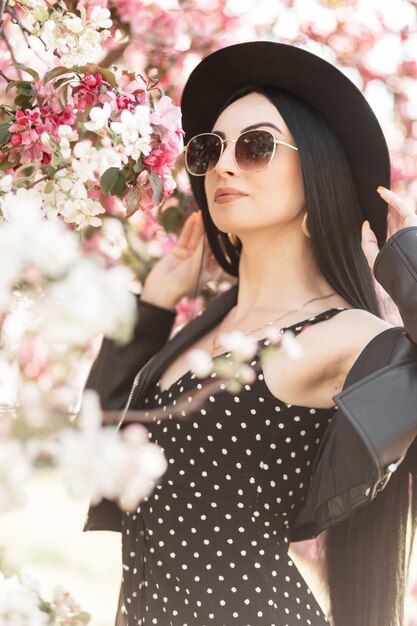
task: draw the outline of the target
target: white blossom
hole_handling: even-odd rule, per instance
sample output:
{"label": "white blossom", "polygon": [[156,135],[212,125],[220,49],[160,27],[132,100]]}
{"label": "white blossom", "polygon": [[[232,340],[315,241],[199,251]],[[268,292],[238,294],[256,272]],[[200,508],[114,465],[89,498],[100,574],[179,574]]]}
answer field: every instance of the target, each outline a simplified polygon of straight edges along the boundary
{"label": "white blossom", "polygon": [[19,215],[24,216],[28,213],[29,208],[38,209],[42,208],[43,197],[40,191],[34,188],[30,189],[19,188],[15,191],[11,191],[0,197],[0,208],[5,220],[10,221],[16,219]]}
{"label": "white blossom", "polygon": [[12,185],[13,179],[12,175],[8,174],[9,175],[1,176],[0,179],[0,192],[3,193],[7,193],[11,191],[12,189]]}
{"label": "white blossom", "polygon": [[94,6],[89,18],[92,27],[95,28],[108,29],[112,27],[112,21],[110,18],[110,12],[108,9],[98,6]]}
{"label": "white blossom", "polygon": [[194,349],[189,353],[189,357],[188,359],[192,369],[196,373],[197,377],[202,378],[208,376],[212,370],[213,366],[213,362],[209,354],[205,350],[199,349]]}
{"label": "white blossom", "polygon": [[40,269],[40,271],[49,277],[54,279],[69,271],[79,256],[80,253],[78,243],[73,233],[68,230],[56,221],[45,220],[33,230],[31,239],[26,242],[26,249],[25,260]]}
{"label": "white blossom", "polygon": [[248,360],[255,355],[257,348],[257,343],[250,337],[239,331],[232,331],[232,332],[220,334],[219,339],[220,344],[228,351],[233,352],[234,357],[238,360]]}
{"label": "white blossom", "polygon": [[61,18],[63,26],[68,30],[76,34],[80,34],[84,30],[85,26],[80,18],[71,13],[67,13]]}
{"label": "white blossom", "polygon": [[20,582],[16,575],[6,579],[0,572],[0,624],[6,626],[46,626],[49,622],[48,615],[40,609],[40,599],[38,594],[33,588]]}
{"label": "white blossom", "polygon": [[69,125],[65,124],[61,124],[58,128],[58,133],[61,138],[65,138],[69,140],[70,141],[77,141],[78,139],[78,134],[77,130]]}
{"label": "white blossom", "polygon": [[287,331],[283,333],[280,346],[287,356],[293,359],[301,359],[304,353],[302,348],[298,341],[295,338],[294,333],[290,331]]}
{"label": "white blossom", "polygon": [[241,364],[238,370],[238,375],[239,381],[243,384],[250,384],[254,382],[256,378],[256,373],[254,369],[247,364],[243,363],[245,364]]}
{"label": "white blossom", "polygon": [[96,153],[96,167],[98,175],[100,176],[108,169],[112,167],[116,167],[120,169],[123,164],[127,162],[127,157],[124,155],[117,152],[114,148],[108,147],[103,147],[105,148],[98,149]]}
{"label": "white blossom", "polygon": [[[25,488],[30,474],[31,465],[26,455],[22,443],[15,440],[0,441],[0,514],[22,507],[26,502]],[[0,602],[0,625],[1,623],[1,600]]]}
{"label": "white blossom", "polygon": [[[7,254],[7,261],[4,265],[10,268],[14,266],[12,274],[16,279],[19,271],[26,265],[32,265],[36,267],[45,275],[51,278],[55,278],[66,272],[71,268],[79,253],[79,247],[74,234],[67,230],[60,222],[45,220],[39,206],[38,200],[41,196],[37,193],[34,204],[28,204],[25,208],[21,207],[15,212],[12,221],[4,224],[0,228],[0,242],[4,242],[0,249],[3,255]],[[19,201],[23,202],[26,196],[31,201],[32,194],[17,194]],[[27,191],[19,188],[18,192]]]}
{"label": "white blossom", "polygon": [[79,420],[79,431],[69,430],[61,433],[58,461],[64,473],[66,483],[73,495],[80,496],[90,496],[93,503],[97,503],[104,497],[117,500],[125,510],[134,510],[142,499],[150,494],[160,476],[165,472],[167,464],[160,448],[149,441],[145,427],[138,424],[127,427],[121,436],[112,428],[101,428],[101,413],[96,393],[90,391],[85,393]]}
{"label": "white blossom", "polygon": [[71,67],[75,65],[84,65],[87,63],[97,61],[102,53],[102,49],[101,45],[110,35],[110,31],[106,30],[97,31],[97,28],[102,28],[101,23],[111,24],[111,20],[106,20],[106,14],[102,13],[103,9],[96,13],[96,19],[92,22],[84,17],[82,18],[70,13],[58,16],[53,19],[46,19],[40,25],[38,34],[49,50],[56,50],[61,54],[60,63],[66,67]]}
{"label": "white blossom", "polygon": [[[89,115],[91,121],[84,124],[85,128],[90,131],[94,131],[95,132],[107,126],[109,118],[111,114],[111,107],[106,101],[102,107],[96,106],[91,109]],[[100,7],[95,7],[93,11],[97,8]]]}
{"label": "white blossom", "polygon": [[72,160],[71,165],[75,175],[79,181],[84,183],[95,179],[96,169],[96,159],[97,149],[93,146],[89,140],[87,140],[76,143],[73,149],[74,158]]}
{"label": "white blossom", "polygon": [[128,110],[122,111],[120,122],[112,122],[111,127],[114,132],[120,135],[123,143],[126,149],[126,154],[136,160],[143,154],[146,156],[151,152],[150,137],[152,132],[152,128],[150,122],[150,113],[148,108],[144,106],[138,105],[135,109],[134,113]]}
{"label": "white blossom", "polygon": [[89,258],[80,258],[65,278],[58,282],[50,284],[47,289],[45,302],[39,304],[39,314],[42,318],[40,331],[47,341],[76,345],[85,345],[96,335],[102,333],[117,340],[127,340],[130,336],[136,313],[136,301],[129,289],[131,278],[129,270],[124,267],[117,267],[107,270]]}
{"label": "white blossom", "polygon": [[83,205],[83,210],[78,212],[75,218],[75,222],[77,225],[77,230],[81,230],[89,226],[98,227],[102,225],[102,220],[97,216],[105,212],[105,211],[101,204],[97,201],[89,198]]}

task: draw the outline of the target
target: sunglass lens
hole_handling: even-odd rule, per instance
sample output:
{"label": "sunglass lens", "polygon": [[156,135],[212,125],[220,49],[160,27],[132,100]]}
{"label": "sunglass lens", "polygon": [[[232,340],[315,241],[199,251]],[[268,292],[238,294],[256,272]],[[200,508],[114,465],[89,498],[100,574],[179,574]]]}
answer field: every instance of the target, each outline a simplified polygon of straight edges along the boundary
{"label": "sunglass lens", "polygon": [[222,145],[219,137],[213,134],[201,134],[191,139],[188,145],[186,153],[186,163],[188,171],[192,174],[197,175],[203,175],[212,170],[216,165],[220,157]]}
{"label": "sunglass lens", "polygon": [[270,132],[261,130],[254,130],[243,133],[236,142],[236,161],[238,165],[243,171],[250,172],[260,171],[268,166],[273,154],[275,145],[273,136]]}

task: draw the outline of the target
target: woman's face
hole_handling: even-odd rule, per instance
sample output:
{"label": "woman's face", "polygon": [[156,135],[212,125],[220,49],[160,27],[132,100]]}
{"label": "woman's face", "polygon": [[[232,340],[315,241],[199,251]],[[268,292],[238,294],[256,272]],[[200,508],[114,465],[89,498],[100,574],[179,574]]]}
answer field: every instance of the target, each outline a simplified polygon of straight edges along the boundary
{"label": "woman's face", "polygon": [[[298,151],[277,143],[275,154],[269,166],[263,171],[252,173],[242,172],[236,164],[234,157],[235,143],[226,142],[223,153],[214,170],[205,176],[205,190],[210,214],[219,231],[235,233],[241,237],[253,230],[273,227],[287,232],[289,228],[300,228],[299,224],[304,211],[304,192]],[[251,93],[230,104],[219,116],[212,130],[226,139],[237,139],[241,133],[250,127],[254,127],[271,131],[276,139],[295,145],[294,140],[282,117],[273,104],[263,94]]]}

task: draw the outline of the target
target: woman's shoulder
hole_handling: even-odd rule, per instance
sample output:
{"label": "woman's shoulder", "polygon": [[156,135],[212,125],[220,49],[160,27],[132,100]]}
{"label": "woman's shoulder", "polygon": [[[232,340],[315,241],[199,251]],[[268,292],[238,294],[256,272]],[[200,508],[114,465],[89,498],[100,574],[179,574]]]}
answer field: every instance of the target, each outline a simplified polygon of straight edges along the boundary
{"label": "woman's shoulder", "polygon": [[339,354],[339,363],[343,373],[347,374],[360,354],[375,337],[393,326],[394,325],[368,311],[356,308],[347,308],[339,314],[333,317],[329,322],[328,330],[330,334],[329,340],[337,347]]}

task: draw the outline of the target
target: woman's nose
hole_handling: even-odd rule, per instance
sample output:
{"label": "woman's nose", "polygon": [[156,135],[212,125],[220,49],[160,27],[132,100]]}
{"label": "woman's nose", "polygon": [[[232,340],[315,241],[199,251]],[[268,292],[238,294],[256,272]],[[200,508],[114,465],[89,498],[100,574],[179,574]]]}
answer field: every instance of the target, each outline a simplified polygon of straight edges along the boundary
{"label": "woman's nose", "polygon": [[235,147],[235,143],[231,140],[226,140],[224,144],[223,151],[215,167],[215,170],[218,175],[236,175],[239,171],[235,161],[234,153]]}

